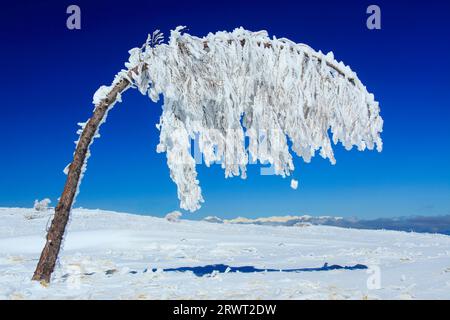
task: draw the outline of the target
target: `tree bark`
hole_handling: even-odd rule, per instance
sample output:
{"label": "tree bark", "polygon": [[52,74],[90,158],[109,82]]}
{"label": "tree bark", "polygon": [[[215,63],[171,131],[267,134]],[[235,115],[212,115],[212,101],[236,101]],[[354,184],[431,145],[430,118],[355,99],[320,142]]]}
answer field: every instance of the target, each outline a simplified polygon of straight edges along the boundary
{"label": "tree bark", "polygon": [[[92,116],[84,128],[82,132],[74,154],[73,160],[69,167],[69,170],[63,191],[58,204],[55,209],[55,214],[47,234],[45,247],[43,249],[38,263],[32,279],[39,281],[43,284],[48,284],[56,263],[74,199],[77,191],[82,170],[88,150],[101,123],[110,108],[115,102],[118,94],[124,92],[129,88],[130,82],[123,77],[111,90],[103,101],[96,107]],[[136,70],[130,70],[129,73],[131,79],[131,73]]]}

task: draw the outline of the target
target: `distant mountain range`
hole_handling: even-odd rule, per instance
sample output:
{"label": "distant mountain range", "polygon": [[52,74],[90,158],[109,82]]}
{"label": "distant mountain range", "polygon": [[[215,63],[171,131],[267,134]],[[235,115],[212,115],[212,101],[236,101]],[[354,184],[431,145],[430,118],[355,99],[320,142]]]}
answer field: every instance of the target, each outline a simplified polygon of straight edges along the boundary
{"label": "distant mountain range", "polygon": [[278,226],[294,226],[323,225],[347,228],[364,229],[380,229],[401,231],[427,233],[437,233],[450,235],[450,215],[438,216],[420,216],[393,218],[381,218],[370,220],[366,220],[353,218],[349,218],[325,216],[317,216],[304,215],[300,216],[276,216],[252,219],[241,217],[233,219],[223,219],[213,216],[208,216],[202,220],[213,223],[238,224],[248,224]]}

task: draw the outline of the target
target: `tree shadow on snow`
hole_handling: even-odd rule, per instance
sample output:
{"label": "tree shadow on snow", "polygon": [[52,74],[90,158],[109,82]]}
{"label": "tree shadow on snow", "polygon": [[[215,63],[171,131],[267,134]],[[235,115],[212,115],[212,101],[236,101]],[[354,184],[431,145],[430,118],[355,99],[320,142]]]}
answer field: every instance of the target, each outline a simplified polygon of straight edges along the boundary
{"label": "tree shadow on snow", "polygon": [[[197,276],[202,277],[200,276],[208,275],[214,273],[238,273],[236,272],[245,273],[270,272],[307,272],[320,271],[343,270],[359,270],[368,269],[367,265],[358,264],[351,266],[329,265],[326,262],[322,267],[308,268],[286,269],[264,269],[256,268],[252,266],[246,266],[234,267],[223,264],[218,264],[202,266],[188,267],[183,267],[162,269],[162,271],[167,272],[182,272],[191,271]],[[159,269],[153,268],[152,271],[155,272]],[[146,268],[144,271],[145,272],[149,271]]]}

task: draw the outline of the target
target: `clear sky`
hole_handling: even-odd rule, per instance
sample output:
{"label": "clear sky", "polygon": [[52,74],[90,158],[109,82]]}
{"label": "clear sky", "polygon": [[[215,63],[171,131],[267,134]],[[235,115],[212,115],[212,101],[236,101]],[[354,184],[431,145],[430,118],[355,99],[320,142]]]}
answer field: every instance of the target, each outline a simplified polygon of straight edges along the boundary
{"label": "clear sky", "polygon": [[[248,180],[226,179],[220,167],[197,167],[205,201],[202,210],[188,216],[195,219],[210,215],[224,217],[298,214],[354,216],[363,218],[450,214],[450,29],[449,25],[450,5],[448,1],[273,1],[136,1],[19,1],[0,5],[0,59],[2,74],[0,81],[0,206],[32,206],[34,199],[48,197],[56,204],[65,180],[62,170],[71,159],[78,122],[88,119],[92,111],[92,95],[101,84],[109,85],[115,73],[122,68],[130,48],[141,45],[149,32],[159,28],[166,34],[178,25],[187,25],[189,33],[200,36],[220,30],[230,30],[240,26],[250,30],[266,29],[270,34],[308,44],[317,50],[333,51],[336,58],[349,64],[380,103],[384,121],[384,152],[347,152],[339,145],[334,148],[337,161],[335,166],[317,156],[309,165],[296,158],[294,176],[299,182],[299,189],[291,190],[288,179],[275,176],[261,176],[259,166],[249,166]],[[155,153],[159,133],[155,127],[161,111],[161,105],[153,103],[136,91],[128,91],[112,112],[101,130],[102,138],[96,141],[76,206],[161,215],[178,208],[175,184],[170,180],[164,154]],[[67,30],[66,25],[66,7],[75,3],[81,7],[81,30]],[[366,9],[372,3],[381,7],[382,30],[368,30]]]}

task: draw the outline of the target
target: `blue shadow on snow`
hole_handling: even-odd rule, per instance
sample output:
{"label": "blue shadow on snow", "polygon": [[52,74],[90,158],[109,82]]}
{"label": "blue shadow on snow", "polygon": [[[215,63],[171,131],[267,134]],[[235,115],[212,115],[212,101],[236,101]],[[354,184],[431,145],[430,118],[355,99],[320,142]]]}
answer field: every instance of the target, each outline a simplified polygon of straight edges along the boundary
{"label": "blue shadow on snow", "polygon": [[[210,274],[214,272],[223,273],[229,272],[230,273],[234,273],[239,272],[244,273],[267,272],[307,272],[320,271],[343,270],[361,270],[368,269],[367,265],[358,264],[351,266],[329,265],[326,263],[321,267],[309,268],[287,269],[262,269],[256,268],[252,266],[248,266],[232,267],[227,265],[221,264],[191,267],[187,267],[171,268],[163,269],[164,272],[181,272],[192,271],[195,275],[200,277],[206,275]],[[154,272],[158,270],[154,267],[152,270]],[[145,273],[148,270],[144,270]]]}

